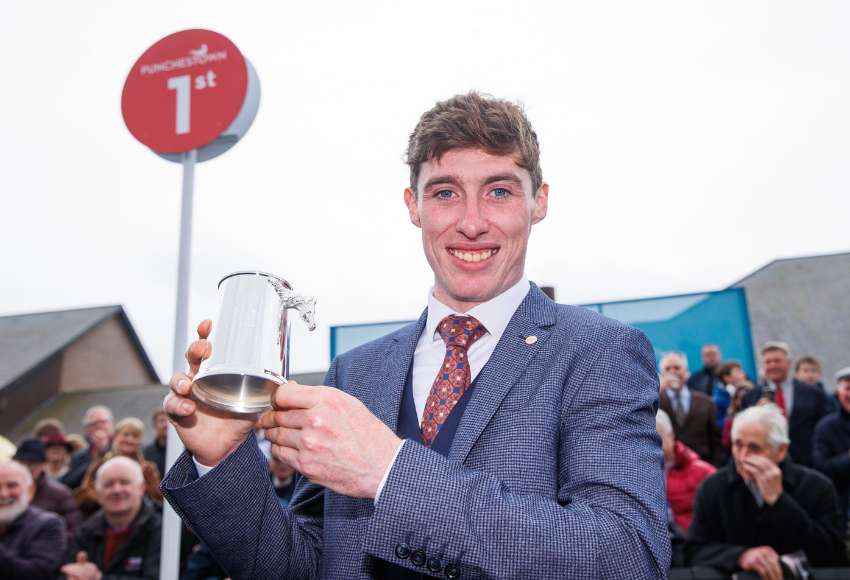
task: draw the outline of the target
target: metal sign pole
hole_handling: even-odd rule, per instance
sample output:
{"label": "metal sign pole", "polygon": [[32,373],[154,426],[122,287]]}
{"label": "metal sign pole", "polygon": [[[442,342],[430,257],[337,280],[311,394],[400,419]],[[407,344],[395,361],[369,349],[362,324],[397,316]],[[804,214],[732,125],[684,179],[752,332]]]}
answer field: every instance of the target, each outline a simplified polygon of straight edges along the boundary
{"label": "metal sign pole", "polygon": [[[184,353],[187,346],[188,304],[193,202],[194,171],[197,160],[197,150],[193,149],[183,154],[182,163],[183,169],[181,218],[179,248],[177,296],[173,354],[173,373],[186,371],[186,363]],[[164,502],[163,511],[162,538],[160,568],[160,580],[178,580],[179,572],[181,532],[181,520],[168,502]],[[184,448],[173,426],[169,424],[166,451],[166,471],[171,467]]]}

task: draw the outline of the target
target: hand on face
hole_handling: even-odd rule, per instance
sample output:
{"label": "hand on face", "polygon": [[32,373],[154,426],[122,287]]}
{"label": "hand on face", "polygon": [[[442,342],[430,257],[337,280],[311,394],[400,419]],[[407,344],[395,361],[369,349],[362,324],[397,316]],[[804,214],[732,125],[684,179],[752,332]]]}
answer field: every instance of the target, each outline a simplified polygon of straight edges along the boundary
{"label": "hand on face", "polygon": [[681,390],[682,384],[677,374],[668,372],[669,373],[663,373],[660,380],[660,385],[663,390],[670,389],[676,391]]}
{"label": "hand on face", "polygon": [[742,466],[745,472],[751,480],[755,481],[760,493],[767,504],[772,506],[776,502],[783,491],[782,482],[782,473],[780,468],[767,457],[756,455],[751,455],[742,461]]}
{"label": "hand on face", "polygon": [[198,327],[199,339],[191,344],[186,354],[190,367],[189,374],[177,373],[170,380],[170,391],[162,402],[164,408],[185,446],[200,463],[211,467],[216,465],[240,445],[253,429],[257,415],[237,415],[218,410],[192,399],[191,394],[191,379],[197,372],[202,361],[210,356],[213,347],[208,340],[212,323],[206,319]]}
{"label": "hand on face", "polygon": [[782,580],[783,575],[778,554],[771,546],[761,546],[748,549],[742,553],[738,560],[738,565],[742,570],[755,572],[763,580]]}
{"label": "hand on face", "polygon": [[272,442],[272,453],[311,481],[344,495],[352,497],[374,498],[379,484],[401,440],[357,399],[337,389],[323,386],[304,386],[293,381],[280,386],[276,390],[273,403],[274,409],[263,414],[260,420],[261,426],[266,429],[266,438]]}

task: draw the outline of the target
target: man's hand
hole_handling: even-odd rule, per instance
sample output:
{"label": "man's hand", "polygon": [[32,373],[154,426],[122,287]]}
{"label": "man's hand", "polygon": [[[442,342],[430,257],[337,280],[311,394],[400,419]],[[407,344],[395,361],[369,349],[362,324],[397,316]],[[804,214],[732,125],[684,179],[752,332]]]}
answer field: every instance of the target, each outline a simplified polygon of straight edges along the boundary
{"label": "man's hand", "polygon": [[200,464],[212,467],[220,462],[243,442],[255,425],[257,414],[237,415],[218,410],[191,398],[191,379],[197,372],[202,361],[210,356],[213,347],[207,339],[211,330],[212,321],[204,320],[198,327],[199,339],[191,344],[185,356],[191,369],[189,374],[176,373],[170,380],[170,390],[163,402],[163,406],[184,445]]}
{"label": "man's hand", "polygon": [[738,559],[738,565],[742,570],[756,572],[762,580],[782,580],[783,575],[780,563],[779,556],[773,548],[769,546],[761,546],[748,549],[741,554]]}
{"label": "man's hand", "polygon": [[273,443],[271,452],[313,482],[350,497],[374,498],[378,487],[401,441],[388,427],[377,418],[357,399],[335,388],[321,386],[317,387],[301,385],[293,381],[278,387],[273,398],[274,409],[263,414],[260,421],[262,427],[266,429],[266,438]]}
{"label": "man's hand", "polygon": [[61,572],[66,575],[67,580],[100,580],[102,576],[101,572],[95,564],[88,562],[86,551],[79,551],[76,557],[76,562],[62,566]]}
{"label": "man's hand", "polygon": [[661,375],[660,380],[660,387],[662,391],[669,389],[676,390],[676,387],[680,386],[680,382],[678,376],[672,373],[668,372]]}
{"label": "man's hand", "polygon": [[780,468],[766,457],[753,455],[743,461],[744,468],[755,482],[763,498],[768,505],[772,506],[778,499],[783,492],[782,481],[782,472]]}

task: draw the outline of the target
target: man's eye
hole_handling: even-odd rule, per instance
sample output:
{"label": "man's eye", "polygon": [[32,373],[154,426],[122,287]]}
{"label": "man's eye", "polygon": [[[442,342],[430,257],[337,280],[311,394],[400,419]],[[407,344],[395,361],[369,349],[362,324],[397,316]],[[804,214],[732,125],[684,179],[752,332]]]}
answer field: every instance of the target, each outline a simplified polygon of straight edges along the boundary
{"label": "man's eye", "polygon": [[449,199],[455,194],[450,190],[441,190],[434,193],[434,197],[442,199]]}
{"label": "man's eye", "polygon": [[491,193],[494,197],[499,198],[506,198],[512,195],[511,191],[505,188],[494,188]]}

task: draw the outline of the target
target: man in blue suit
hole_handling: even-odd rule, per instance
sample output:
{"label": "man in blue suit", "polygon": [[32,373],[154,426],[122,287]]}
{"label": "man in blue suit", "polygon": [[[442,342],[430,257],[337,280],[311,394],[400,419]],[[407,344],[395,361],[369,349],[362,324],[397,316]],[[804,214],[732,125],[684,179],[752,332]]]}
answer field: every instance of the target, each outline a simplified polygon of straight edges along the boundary
{"label": "man in blue suit", "polygon": [[[260,418],[275,455],[303,475],[289,509],[280,508],[252,435],[253,418],[227,416],[204,407],[189,397],[191,375],[174,375],[164,405],[187,449],[163,481],[163,493],[233,578],[657,578],[666,575],[670,557],[661,451],[654,420],[659,397],[653,350],[641,332],[581,308],[557,305],[524,277],[524,264],[530,230],[547,214],[548,186],[542,179],[537,138],[522,110],[512,103],[469,92],[441,102],[423,115],[410,138],[407,155],[411,178],[404,196],[412,223],[421,229],[424,252],[435,277],[426,308],[416,323],[337,357],[328,372],[325,386],[285,385],[274,394],[273,409]],[[203,322],[187,355],[192,374],[209,351],[209,322]]]}

